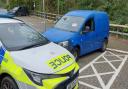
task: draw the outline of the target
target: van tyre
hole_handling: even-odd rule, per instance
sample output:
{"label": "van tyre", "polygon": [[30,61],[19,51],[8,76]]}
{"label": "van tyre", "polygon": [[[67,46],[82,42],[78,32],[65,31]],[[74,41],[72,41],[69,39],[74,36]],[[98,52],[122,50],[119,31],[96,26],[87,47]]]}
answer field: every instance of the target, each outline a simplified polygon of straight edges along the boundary
{"label": "van tyre", "polygon": [[72,51],[73,56],[75,57],[76,61],[78,61],[79,53],[80,52],[79,48],[75,47]]}
{"label": "van tyre", "polygon": [[4,77],[2,80],[0,86],[1,84],[0,89],[18,89],[17,84],[15,82],[11,77],[7,76],[8,77]]}
{"label": "van tyre", "polygon": [[103,43],[102,48],[99,50],[102,52],[106,51],[108,43],[108,40],[105,40]]}

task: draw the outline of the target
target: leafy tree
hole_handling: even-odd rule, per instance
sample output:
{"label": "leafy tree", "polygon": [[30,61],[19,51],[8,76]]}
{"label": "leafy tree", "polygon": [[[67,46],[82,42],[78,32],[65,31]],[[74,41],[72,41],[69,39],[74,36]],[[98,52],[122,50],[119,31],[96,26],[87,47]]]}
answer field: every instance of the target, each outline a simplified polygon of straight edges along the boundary
{"label": "leafy tree", "polygon": [[[81,9],[98,10],[105,11],[109,13],[110,19],[113,23],[123,24],[127,24],[128,22],[128,0],[59,0],[59,5],[60,11],[59,9],[60,14],[64,14],[69,11],[72,10]],[[43,6],[42,1],[44,0],[10,0],[9,8],[13,8],[15,6],[25,5],[26,6],[31,10],[33,8],[34,2],[35,4],[35,10],[39,11],[43,11]],[[57,14],[58,13],[57,9],[58,11],[58,0],[45,0],[45,10],[46,12],[55,13]],[[5,1],[6,0],[1,0],[1,1]],[[1,5],[1,3],[0,1],[0,5]]]}

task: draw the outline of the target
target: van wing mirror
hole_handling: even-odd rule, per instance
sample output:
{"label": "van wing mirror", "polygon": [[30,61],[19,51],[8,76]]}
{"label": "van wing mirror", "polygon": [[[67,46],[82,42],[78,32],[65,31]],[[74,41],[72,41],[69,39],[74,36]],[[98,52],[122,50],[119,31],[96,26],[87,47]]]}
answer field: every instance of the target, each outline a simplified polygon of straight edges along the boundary
{"label": "van wing mirror", "polygon": [[3,44],[2,43],[0,40],[0,48],[1,48]]}
{"label": "van wing mirror", "polygon": [[56,24],[61,18],[61,16],[57,16],[55,19],[54,24]]}

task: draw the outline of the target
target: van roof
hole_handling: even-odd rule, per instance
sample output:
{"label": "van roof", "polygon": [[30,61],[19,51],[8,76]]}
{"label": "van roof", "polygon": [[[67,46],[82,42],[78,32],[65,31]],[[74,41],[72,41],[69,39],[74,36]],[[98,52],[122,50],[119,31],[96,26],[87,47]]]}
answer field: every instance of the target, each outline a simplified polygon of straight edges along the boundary
{"label": "van roof", "polygon": [[92,15],[97,14],[97,15],[100,14],[101,15],[102,14],[106,14],[107,16],[107,13],[102,11],[88,10],[77,10],[69,12],[65,15],[70,16],[77,16],[81,17],[86,18]]}

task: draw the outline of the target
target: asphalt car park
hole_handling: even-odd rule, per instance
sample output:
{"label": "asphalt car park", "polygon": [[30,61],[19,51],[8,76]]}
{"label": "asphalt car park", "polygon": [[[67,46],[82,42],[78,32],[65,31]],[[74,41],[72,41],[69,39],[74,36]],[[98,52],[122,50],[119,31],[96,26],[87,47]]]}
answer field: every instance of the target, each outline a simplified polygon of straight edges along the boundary
{"label": "asphalt car park", "polygon": [[[126,64],[127,65],[128,56],[127,52],[123,52],[123,53],[119,51],[112,51],[108,50],[98,56],[89,63],[80,69],[79,84],[80,82],[80,89],[111,89],[109,88],[114,89],[128,89],[122,86],[123,87],[116,87],[121,85],[116,85],[119,84],[114,82],[120,82],[120,81],[119,77],[124,75],[122,73],[124,72],[123,68]],[[124,85],[124,82],[120,83]]]}
{"label": "asphalt car park", "polygon": [[[93,52],[81,57],[80,58],[78,62],[80,66],[80,72],[79,81],[80,85],[79,89],[128,89],[128,76],[127,78],[128,73],[127,68],[128,70],[128,42],[127,40],[117,39],[114,37],[110,36],[109,40],[109,44],[108,45],[109,49],[108,49],[104,52],[103,53],[98,51]],[[23,20],[27,23],[38,29],[39,32],[45,31],[45,29],[43,19],[33,16],[29,16],[31,17],[19,17],[19,19]],[[46,24],[46,27],[51,27],[53,23],[50,21],[49,20]]]}

